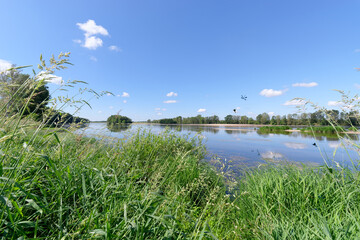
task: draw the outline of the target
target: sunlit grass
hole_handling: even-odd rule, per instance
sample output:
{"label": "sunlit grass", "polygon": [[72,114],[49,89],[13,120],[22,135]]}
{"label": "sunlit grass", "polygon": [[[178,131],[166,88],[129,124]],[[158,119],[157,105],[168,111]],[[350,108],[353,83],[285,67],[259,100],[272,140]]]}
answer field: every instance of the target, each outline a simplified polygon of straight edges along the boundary
{"label": "sunlit grass", "polygon": [[359,163],[356,159],[351,170],[341,166],[336,168],[325,167],[295,166],[288,164],[264,165],[251,169],[244,169],[238,182],[229,182],[232,178],[224,178],[221,167],[216,171],[203,160],[206,150],[200,139],[187,137],[168,131],[158,134],[140,130],[124,139],[89,138],[73,133],[72,129],[48,128],[46,123],[34,121],[31,114],[25,117],[20,113],[8,117],[3,104],[0,120],[0,238],[5,239],[210,239],[356,239],[360,237],[360,187]]}

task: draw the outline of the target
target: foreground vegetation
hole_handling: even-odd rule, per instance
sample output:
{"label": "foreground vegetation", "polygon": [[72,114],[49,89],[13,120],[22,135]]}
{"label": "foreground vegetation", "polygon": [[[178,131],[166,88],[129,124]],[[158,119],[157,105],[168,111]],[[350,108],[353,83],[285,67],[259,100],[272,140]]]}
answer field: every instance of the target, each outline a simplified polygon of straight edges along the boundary
{"label": "foreground vegetation", "polygon": [[337,170],[325,167],[316,169],[306,168],[300,169],[294,166],[266,166],[246,171],[239,182],[230,184],[232,188],[226,187],[223,176],[218,174],[201,160],[205,154],[204,149],[199,140],[181,137],[169,132],[158,135],[140,131],[126,139],[110,143],[78,135],[46,129],[37,131],[25,124],[17,130],[6,126],[1,133],[2,165],[0,185],[1,189],[0,234],[4,239],[29,238],[44,238],[82,239],[86,238],[127,239],[189,239],[193,238],[216,239],[299,239],[350,239],[360,235],[360,197],[358,172],[344,169]]}
{"label": "foreground vegetation", "polygon": [[[336,169],[329,166],[314,168],[288,164],[278,165],[266,164],[253,169],[244,169],[240,179],[236,181],[224,164],[216,170],[203,160],[206,151],[200,139],[177,135],[168,131],[158,134],[142,131],[126,135],[123,139],[91,138],[73,133],[72,129],[50,128],[47,119],[33,121],[32,112],[25,114],[26,104],[11,116],[7,110],[8,101],[0,109],[0,239],[7,239],[356,239],[360,237],[360,191],[359,162],[354,160],[351,170],[338,165]],[[33,99],[35,88],[26,99]]]}

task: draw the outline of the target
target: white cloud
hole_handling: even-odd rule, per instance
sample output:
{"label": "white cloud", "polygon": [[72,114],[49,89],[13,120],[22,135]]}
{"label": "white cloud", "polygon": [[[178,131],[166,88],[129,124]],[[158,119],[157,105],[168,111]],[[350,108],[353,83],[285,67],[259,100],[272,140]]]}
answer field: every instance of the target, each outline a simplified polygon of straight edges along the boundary
{"label": "white cloud", "polygon": [[73,42],[79,44],[81,44],[82,41],[79,39],[74,39]]}
{"label": "white cloud", "polygon": [[[85,23],[79,23],[75,24],[84,32],[85,37],[85,41],[83,45],[82,46],[89,49],[94,50],[99,47],[103,46],[103,41],[99,37],[93,36],[99,34],[101,35],[108,36],[109,34],[107,30],[103,27],[99,25],[96,25],[95,21],[93,20],[89,20]],[[74,40],[74,42],[79,43],[83,42],[80,40]]]}
{"label": "white cloud", "polygon": [[272,116],[276,113],[272,112],[268,112],[269,117],[270,116]]}
{"label": "white cloud", "polygon": [[100,110],[96,113],[101,114],[103,112]]}
{"label": "white cloud", "polygon": [[236,107],[237,110],[241,109],[239,108],[241,107]]}
{"label": "white cloud", "polygon": [[86,37],[85,42],[82,46],[89,49],[94,50],[97,48],[102,46],[103,45],[103,41],[100,38],[93,36],[89,37]]}
{"label": "white cloud", "polygon": [[112,96],[112,94],[110,93],[105,94],[108,96]]}
{"label": "white cloud", "polygon": [[318,83],[314,82],[309,82],[311,83],[295,83],[291,85],[294,87],[313,87],[318,86]]}
{"label": "white cloud", "polygon": [[112,46],[109,46],[109,50],[117,52],[121,52],[123,50],[118,47],[114,45],[110,45]]}
{"label": "white cloud", "polygon": [[163,111],[164,111],[168,110],[165,108],[160,109]]}
{"label": "white cloud", "polygon": [[306,101],[304,100],[298,99],[294,99],[292,100],[287,101],[282,105],[289,106],[298,106],[305,105]]}
{"label": "white cloud", "polygon": [[178,94],[174,92],[170,92],[165,95],[168,97],[174,97],[178,96]]}
{"label": "white cloud", "polygon": [[121,97],[121,95],[119,94],[117,94],[116,97]]}
{"label": "white cloud", "polygon": [[127,102],[127,100],[123,100],[123,103],[126,104]]}
{"label": "white cloud", "polygon": [[113,109],[114,107],[113,106],[109,106],[109,109]]}
{"label": "white cloud", "polygon": [[106,36],[108,36],[109,35],[107,30],[103,27],[99,25],[96,25],[95,21],[90,19],[85,23],[79,23],[75,24],[80,27],[79,28],[85,32],[85,36],[88,37],[93,35],[100,34]]}
{"label": "white cloud", "polygon": [[271,97],[283,95],[286,91],[287,90],[279,90],[267,89],[263,89],[259,94],[266,97]]}
{"label": "white cloud", "polygon": [[160,112],[158,112],[157,115],[160,116],[163,114]]}
{"label": "white cloud", "polygon": [[129,93],[125,92],[123,92],[122,95],[122,97],[130,97]]}
{"label": "white cloud", "polygon": [[11,68],[12,66],[13,65],[9,62],[5,60],[0,59],[0,72],[2,72],[6,70]]}
{"label": "white cloud", "polygon": [[203,109],[201,108],[196,111],[199,113],[206,112],[206,109]]}
{"label": "white cloud", "polygon": [[162,102],[168,104],[173,103],[177,103],[177,101],[175,100],[166,100],[168,101],[164,101]]}
{"label": "white cloud", "polygon": [[339,106],[343,105],[343,103],[338,101],[328,101],[328,106]]}
{"label": "white cloud", "polygon": [[92,56],[91,55],[90,60],[91,60],[95,62],[99,61],[98,60],[96,57]]}
{"label": "white cloud", "polygon": [[57,76],[52,74],[48,74],[43,71],[37,74],[36,79],[41,80],[43,80],[43,78],[46,82],[58,85],[62,85],[64,82],[62,78],[62,77]]}

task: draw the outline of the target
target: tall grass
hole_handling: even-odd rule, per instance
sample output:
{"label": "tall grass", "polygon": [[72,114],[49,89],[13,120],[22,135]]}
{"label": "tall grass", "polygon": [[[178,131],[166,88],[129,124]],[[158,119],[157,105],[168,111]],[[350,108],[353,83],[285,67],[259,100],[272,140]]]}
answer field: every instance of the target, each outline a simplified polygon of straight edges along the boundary
{"label": "tall grass", "polygon": [[45,128],[43,123],[35,122],[28,117],[24,119],[20,114],[10,117],[2,114],[0,118],[1,125],[0,138],[0,238],[5,239],[356,239],[360,237],[360,176],[357,161],[351,170],[341,166],[336,169],[324,166],[316,168],[288,164],[282,165],[262,165],[253,169],[245,169],[240,179],[229,186],[225,185],[223,176],[202,160],[206,152],[204,146],[199,139],[181,136],[167,130],[158,135],[141,130],[124,139],[110,142],[106,139],[88,138],[65,129],[57,129]]}

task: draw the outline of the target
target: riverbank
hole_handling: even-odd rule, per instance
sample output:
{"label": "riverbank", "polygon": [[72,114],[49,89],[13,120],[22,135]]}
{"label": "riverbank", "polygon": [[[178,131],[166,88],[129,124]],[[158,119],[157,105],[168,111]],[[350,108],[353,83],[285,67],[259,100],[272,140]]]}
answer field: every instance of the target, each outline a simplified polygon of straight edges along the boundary
{"label": "riverbank", "polygon": [[224,163],[217,171],[203,161],[205,150],[199,139],[185,137],[169,131],[158,134],[140,131],[124,139],[110,143],[104,138],[89,138],[56,129],[48,129],[36,130],[36,126],[30,127],[25,124],[16,129],[13,125],[5,126],[0,133],[0,141],[2,164],[0,186],[2,190],[0,196],[0,236],[6,239],[29,238],[91,239],[95,238],[112,239],[202,239],[325,239],[329,237],[341,239],[352,239],[360,233],[360,211],[359,180],[356,172],[345,169],[340,170],[325,168],[300,167],[287,164],[277,164],[261,165],[253,169],[245,169],[240,179],[232,178]]}

